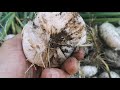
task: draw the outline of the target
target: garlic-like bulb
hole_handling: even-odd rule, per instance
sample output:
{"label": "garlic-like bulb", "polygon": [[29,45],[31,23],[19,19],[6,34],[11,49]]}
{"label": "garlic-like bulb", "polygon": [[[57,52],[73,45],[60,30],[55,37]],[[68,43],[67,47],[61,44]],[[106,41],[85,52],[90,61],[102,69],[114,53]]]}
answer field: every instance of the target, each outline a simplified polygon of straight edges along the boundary
{"label": "garlic-like bulb", "polygon": [[33,21],[29,21],[25,26],[23,29],[22,33],[23,39],[22,43],[24,52],[27,59],[29,61],[32,63],[42,67],[47,67],[49,64],[50,66],[51,67],[57,67],[61,65],[65,60],[65,59],[69,57],[77,46],[84,44],[86,41],[86,34],[85,23],[81,16],[76,12],[38,12],[37,16],[36,17]]}

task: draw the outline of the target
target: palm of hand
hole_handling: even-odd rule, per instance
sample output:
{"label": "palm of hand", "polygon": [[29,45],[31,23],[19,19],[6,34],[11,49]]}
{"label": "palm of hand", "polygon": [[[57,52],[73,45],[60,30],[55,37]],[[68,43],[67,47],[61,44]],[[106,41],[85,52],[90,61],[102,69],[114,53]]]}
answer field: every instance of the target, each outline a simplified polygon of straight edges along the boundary
{"label": "palm of hand", "polygon": [[[39,73],[40,75],[40,69],[41,69],[40,67],[35,70],[34,67],[30,68],[30,69],[26,74],[25,72],[27,71],[31,64],[27,61],[24,55],[22,48],[22,40],[20,35],[17,35],[16,37],[9,40],[3,43],[3,44],[0,49],[0,77],[3,78],[38,78],[40,77]],[[77,59],[74,58],[74,60],[68,60],[71,62],[67,63],[69,62],[63,63],[67,66],[68,66],[70,67],[66,67],[63,69],[68,70],[66,73],[64,70],[56,68],[51,68],[43,70],[42,75],[41,73],[41,77],[46,78],[63,78],[71,76],[68,74],[75,74],[76,71],[77,73],[78,67],[78,63]],[[67,72],[70,71],[73,73],[71,73]],[[77,70],[74,72],[72,71]],[[80,54],[79,56],[81,56]],[[78,58],[78,55],[77,56]]]}

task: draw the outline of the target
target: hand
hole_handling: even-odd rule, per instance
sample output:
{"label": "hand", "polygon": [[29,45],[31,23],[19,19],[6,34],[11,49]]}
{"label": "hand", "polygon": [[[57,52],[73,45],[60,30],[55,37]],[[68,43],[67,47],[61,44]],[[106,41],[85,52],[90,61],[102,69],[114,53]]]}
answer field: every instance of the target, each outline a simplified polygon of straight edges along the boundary
{"label": "hand", "polygon": [[[40,78],[38,77],[45,78],[64,78],[68,77],[73,74],[74,74],[78,71],[79,67],[79,61],[75,58],[76,56],[76,54],[75,57],[73,57],[72,57],[67,60],[66,61],[61,68],[63,69],[53,68],[49,68],[42,70],[41,70],[40,66],[39,68],[38,66],[36,71],[34,67],[33,67],[26,73],[25,73],[28,68],[30,67],[31,63],[28,62],[25,57],[22,49],[22,42],[21,35],[16,35],[15,37],[4,42],[2,46],[0,48],[0,78]],[[79,57],[83,54],[79,55],[78,54],[77,57]],[[40,74],[41,71],[41,76]]]}

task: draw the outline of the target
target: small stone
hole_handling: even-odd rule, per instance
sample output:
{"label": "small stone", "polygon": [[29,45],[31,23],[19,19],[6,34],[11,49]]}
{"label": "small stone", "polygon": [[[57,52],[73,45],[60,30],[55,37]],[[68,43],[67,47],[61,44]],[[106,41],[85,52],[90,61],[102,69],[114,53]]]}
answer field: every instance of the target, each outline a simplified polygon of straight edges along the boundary
{"label": "small stone", "polygon": [[[116,72],[112,71],[110,72],[111,78],[120,78],[120,77]],[[109,76],[107,72],[104,72],[100,74],[99,78],[109,78]]]}
{"label": "small stone", "polygon": [[98,72],[97,67],[93,66],[81,66],[81,69],[83,73],[85,76],[86,77],[90,77],[94,75]]}

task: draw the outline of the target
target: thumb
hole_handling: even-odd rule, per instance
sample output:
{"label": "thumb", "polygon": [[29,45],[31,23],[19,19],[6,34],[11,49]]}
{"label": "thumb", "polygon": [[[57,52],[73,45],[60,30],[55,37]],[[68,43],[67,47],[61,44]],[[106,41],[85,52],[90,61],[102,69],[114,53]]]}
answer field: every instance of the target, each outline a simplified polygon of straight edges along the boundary
{"label": "thumb", "polygon": [[5,41],[2,45],[2,49],[3,48],[11,49],[9,48],[14,49],[22,49],[22,36],[23,35],[19,34],[14,37],[10,39]]}

